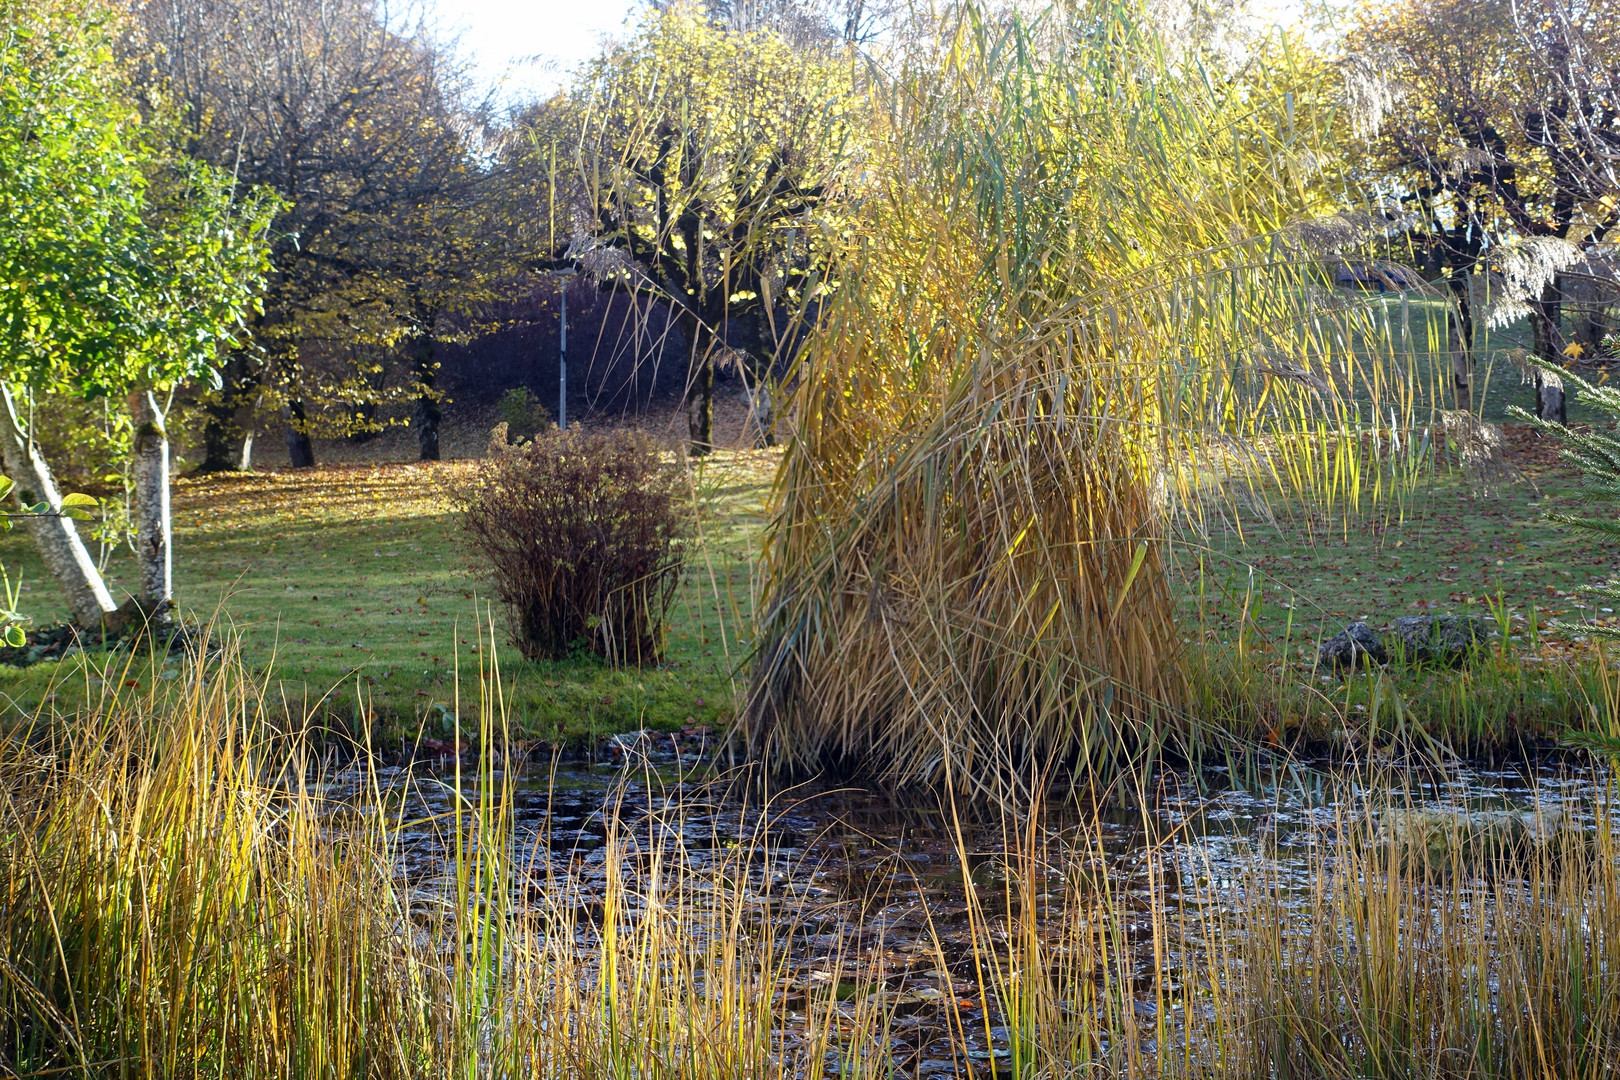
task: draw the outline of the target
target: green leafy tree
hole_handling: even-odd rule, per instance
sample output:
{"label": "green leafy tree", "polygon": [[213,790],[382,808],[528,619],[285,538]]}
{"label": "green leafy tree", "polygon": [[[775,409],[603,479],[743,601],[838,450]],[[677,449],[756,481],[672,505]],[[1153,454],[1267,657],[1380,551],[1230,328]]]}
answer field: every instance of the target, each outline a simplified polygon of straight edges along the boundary
{"label": "green leafy tree", "polygon": [[[417,434],[419,461],[440,459],[441,394],[437,386],[438,348],[440,344],[470,340],[490,326],[485,314],[521,272],[520,250],[506,224],[512,208],[500,177],[475,163],[473,147],[463,144],[463,152],[427,163],[437,174],[417,181],[430,195],[400,207],[392,217],[387,239],[393,250],[380,281],[402,338],[401,346],[408,364],[405,382],[416,394],[412,422]],[[467,138],[465,125],[457,124],[448,111],[438,121],[449,138]]]}
{"label": "green leafy tree", "polygon": [[211,373],[219,350],[233,343],[264,279],[263,234],[271,204],[263,198],[240,199],[230,177],[173,154],[161,108],[143,119],[112,47],[121,27],[112,11],[91,3],[13,0],[0,5],[0,326],[0,442],[8,470],[28,499],[48,506],[52,513],[29,515],[27,525],[80,623],[94,623],[117,608],[83,544],[30,429],[31,402],[39,395],[130,396],[137,433],[137,548],[142,554],[143,601],[150,606],[168,601],[167,444],[156,394]]}

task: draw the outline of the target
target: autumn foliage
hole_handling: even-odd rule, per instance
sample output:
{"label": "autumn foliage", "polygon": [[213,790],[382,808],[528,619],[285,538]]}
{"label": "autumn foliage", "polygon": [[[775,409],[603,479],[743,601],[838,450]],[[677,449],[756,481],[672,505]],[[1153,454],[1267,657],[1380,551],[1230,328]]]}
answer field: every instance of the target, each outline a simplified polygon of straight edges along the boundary
{"label": "autumn foliage", "polygon": [[495,458],[457,493],[470,545],[483,564],[494,593],[507,609],[513,642],[530,659],[561,659],[581,645],[615,664],[655,663],[663,653],[664,619],[680,578],[684,516],[678,493],[680,470],[665,462],[654,441],[643,433],[624,431],[594,432],[577,430],[544,432],[527,446]]}

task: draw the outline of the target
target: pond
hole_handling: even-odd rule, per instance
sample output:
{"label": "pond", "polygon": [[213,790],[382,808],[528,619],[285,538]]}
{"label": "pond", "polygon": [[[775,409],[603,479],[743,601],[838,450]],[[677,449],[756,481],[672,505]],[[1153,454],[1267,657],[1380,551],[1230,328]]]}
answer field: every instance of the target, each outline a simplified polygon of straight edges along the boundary
{"label": "pond", "polygon": [[[447,902],[469,851],[497,836],[511,868],[511,903],[561,926],[586,955],[600,946],[609,914],[630,925],[676,896],[709,898],[693,910],[726,910],[768,954],[773,1009],[786,1041],[807,1036],[816,1002],[867,1037],[828,1048],[826,1067],[838,1069],[844,1055],[878,1053],[906,1076],[994,1075],[1028,1053],[1030,1016],[1021,1010],[1018,976],[1037,954],[1066,1014],[1089,1009],[1154,1052],[1164,1042],[1193,1045],[1230,1018],[1218,984],[1258,965],[1255,956],[1232,959],[1231,932],[1278,937],[1277,966],[1309,949],[1322,921],[1357,921],[1343,894],[1403,892],[1395,919],[1405,935],[1430,912],[1510,908],[1524,897],[1502,892],[1504,878],[1535,876],[1522,854],[1543,849],[1547,835],[1608,834],[1608,771],[1583,760],[1547,758],[1502,767],[1450,762],[1368,770],[1278,760],[1245,769],[1160,770],[1105,806],[1056,799],[1029,812],[970,817],[935,799],[901,801],[855,786],[771,786],[652,743],[626,744],[599,764],[528,763],[511,774],[415,764],[329,774],[326,793],[345,798],[380,790],[397,819],[397,870],[423,911]],[[689,927],[691,948],[702,951],[726,933],[724,922],[698,918]],[[470,830],[480,804],[507,811],[500,830]],[[1437,889],[1428,907],[1411,905],[1411,893]]]}

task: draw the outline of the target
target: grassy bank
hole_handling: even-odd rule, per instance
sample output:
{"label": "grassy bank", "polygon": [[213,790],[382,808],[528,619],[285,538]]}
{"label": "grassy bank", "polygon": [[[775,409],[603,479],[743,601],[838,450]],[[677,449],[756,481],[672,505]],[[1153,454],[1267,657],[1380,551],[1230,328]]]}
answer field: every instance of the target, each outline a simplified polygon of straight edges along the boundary
{"label": "grassy bank", "polygon": [[[1175,546],[1181,618],[1191,648],[1197,715],[1267,743],[1305,741],[1319,748],[1345,749],[1379,739],[1440,740],[1462,750],[1495,751],[1561,736],[1590,722],[1592,701],[1603,697],[1595,644],[1583,624],[1614,625],[1619,616],[1592,603],[1578,591],[1583,585],[1620,575],[1617,553],[1547,523],[1543,516],[1580,505],[1581,479],[1562,466],[1555,446],[1522,427],[1509,427],[1505,475],[1489,487],[1451,470],[1423,478],[1412,494],[1362,518],[1292,511],[1287,505],[1234,515],[1207,536]],[[1397,617],[1452,612],[1484,619],[1491,636],[1477,661],[1462,669],[1391,667],[1345,678],[1318,667],[1317,645],[1353,621],[1365,621],[1377,631]]]}

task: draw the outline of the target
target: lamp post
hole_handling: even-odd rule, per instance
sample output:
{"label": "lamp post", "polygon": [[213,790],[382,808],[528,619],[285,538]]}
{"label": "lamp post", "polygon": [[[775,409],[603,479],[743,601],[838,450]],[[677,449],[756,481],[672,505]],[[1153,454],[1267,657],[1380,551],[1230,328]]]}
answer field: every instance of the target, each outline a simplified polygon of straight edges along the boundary
{"label": "lamp post", "polygon": [[566,278],[560,289],[559,378],[558,423],[559,430],[566,431],[567,353]]}
{"label": "lamp post", "polygon": [[563,280],[560,289],[559,380],[559,392],[557,418],[559,429],[565,431],[567,424],[566,402],[567,386],[567,323],[566,300],[568,281],[576,272],[574,268],[563,268],[554,272]]}

